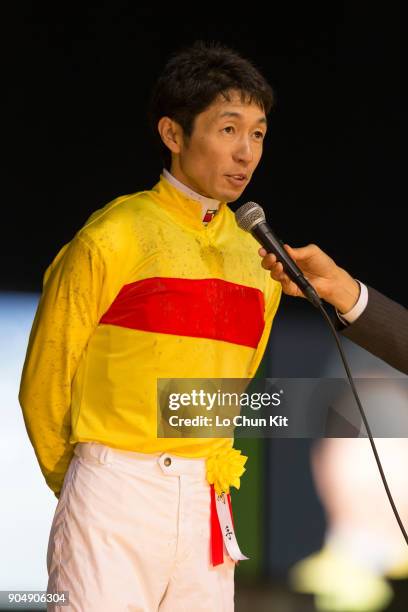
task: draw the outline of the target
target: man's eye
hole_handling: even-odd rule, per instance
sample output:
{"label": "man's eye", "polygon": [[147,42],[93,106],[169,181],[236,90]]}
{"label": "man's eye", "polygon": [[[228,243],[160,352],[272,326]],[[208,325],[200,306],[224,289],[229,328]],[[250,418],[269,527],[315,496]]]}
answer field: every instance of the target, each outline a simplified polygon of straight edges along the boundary
{"label": "man's eye", "polygon": [[264,137],[264,136],[263,132],[259,131],[257,131],[254,133],[256,137],[258,140],[262,140]]}
{"label": "man's eye", "polygon": [[232,126],[228,126],[224,128],[223,127],[223,131],[225,131],[225,132],[230,134],[233,133],[234,129],[234,127]]}

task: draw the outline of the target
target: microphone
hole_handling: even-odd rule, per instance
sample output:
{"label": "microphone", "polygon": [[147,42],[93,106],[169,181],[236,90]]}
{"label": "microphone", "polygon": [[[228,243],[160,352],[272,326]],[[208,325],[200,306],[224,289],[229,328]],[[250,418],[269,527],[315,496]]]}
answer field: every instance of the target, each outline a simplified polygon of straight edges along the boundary
{"label": "microphone", "polygon": [[251,233],[254,237],[265,249],[269,253],[275,254],[277,260],[281,262],[285,272],[293,282],[297,285],[308,300],[318,309],[321,305],[321,300],[314,288],[304,276],[302,272],[284,248],[283,242],[276,236],[266,221],[265,214],[262,208],[259,204],[250,201],[242,205],[235,211],[235,215],[238,226],[242,229]]}

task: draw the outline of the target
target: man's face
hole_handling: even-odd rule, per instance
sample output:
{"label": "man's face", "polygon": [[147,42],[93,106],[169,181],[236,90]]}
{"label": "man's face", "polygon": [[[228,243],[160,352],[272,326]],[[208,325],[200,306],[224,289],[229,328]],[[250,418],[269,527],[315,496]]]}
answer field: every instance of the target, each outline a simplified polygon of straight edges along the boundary
{"label": "man's face", "polygon": [[173,155],[171,173],[180,181],[188,186],[199,194],[221,201],[232,202],[238,199],[249,182],[261,158],[266,130],[266,118],[264,113],[256,103],[242,103],[239,92],[232,91],[229,102],[221,95],[204,111],[196,116],[192,134],[189,139],[183,137],[179,155]]}

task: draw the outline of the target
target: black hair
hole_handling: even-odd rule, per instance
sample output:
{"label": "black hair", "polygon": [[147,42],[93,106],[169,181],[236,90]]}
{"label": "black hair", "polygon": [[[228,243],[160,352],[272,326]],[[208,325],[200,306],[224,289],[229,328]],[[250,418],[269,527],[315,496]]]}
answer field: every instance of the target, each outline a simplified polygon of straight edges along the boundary
{"label": "black hair", "polygon": [[160,148],[165,167],[169,170],[171,162],[171,152],[163,142],[158,132],[157,125],[161,117],[167,116],[174,120],[181,126],[184,136],[189,138],[193,131],[195,117],[211,105],[218,96],[222,95],[229,101],[229,92],[233,90],[240,92],[242,101],[250,103],[255,102],[267,115],[273,105],[274,95],[271,87],[256,67],[248,60],[232,49],[217,42],[196,41],[193,45],[178,52],[170,58],[156,82],[151,95],[149,111],[149,119],[156,142]]}

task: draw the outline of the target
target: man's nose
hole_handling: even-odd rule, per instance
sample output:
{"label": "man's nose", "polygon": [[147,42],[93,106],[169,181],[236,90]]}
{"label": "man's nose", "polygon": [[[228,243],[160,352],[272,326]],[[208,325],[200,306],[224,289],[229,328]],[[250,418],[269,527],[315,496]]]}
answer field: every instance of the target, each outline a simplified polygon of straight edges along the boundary
{"label": "man's nose", "polygon": [[248,139],[242,139],[237,147],[234,152],[234,156],[236,160],[243,162],[250,163],[253,159],[253,151],[250,143]]}

